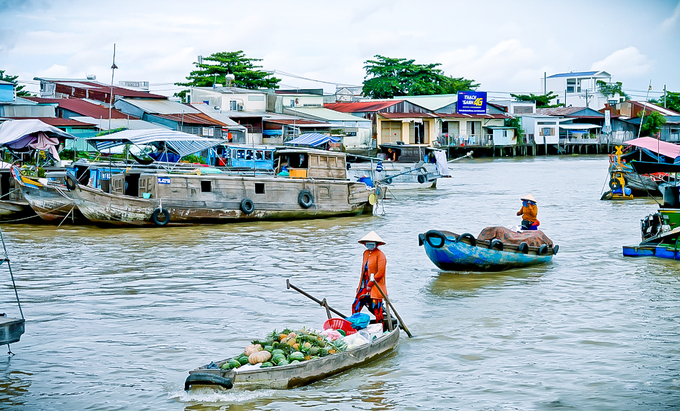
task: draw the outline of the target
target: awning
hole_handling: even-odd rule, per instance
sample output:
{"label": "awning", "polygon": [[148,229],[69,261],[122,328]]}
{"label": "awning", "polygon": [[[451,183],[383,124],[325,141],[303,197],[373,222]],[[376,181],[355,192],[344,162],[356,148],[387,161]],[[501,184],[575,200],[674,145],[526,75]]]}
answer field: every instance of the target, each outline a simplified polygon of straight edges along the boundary
{"label": "awning", "polygon": [[69,139],[74,139],[74,136],[61,130],[56,127],[47,124],[37,119],[29,119],[25,120],[10,120],[6,121],[0,125],[0,145],[5,145],[19,140],[28,135],[35,134],[41,132],[45,133],[49,136],[56,136]]}
{"label": "awning", "polygon": [[598,125],[592,124],[585,124],[577,123],[575,124],[560,124],[559,127],[566,130],[589,130],[595,128],[599,128],[603,127]]}
{"label": "awning", "polygon": [[292,140],[288,141],[284,143],[285,145],[302,146],[307,146],[316,147],[324,144],[330,141],[330,142],[337,143],[341,141],[340,137],[333,137],[329,135],[325,134],[315,133],[307,133],[302,135]]}
{"label": "awning", "polygon": [[126,130],[106,135],[86,139],[96,146],[97,150],[101,151],[105,149],[122,145],[129,143],[137,145],[141,145],[159,142],[163,142],[170,148],[182,157],[225,143],[225,141],[220,139],[210,139],[178,131],[163,129],[148,129],[144,130]]}
{"label": "awning", "polygon": [[674,159],[680,155],[680,146],[678,145],[666,142],[650,137],[643,137],[623,142],[629,145],[647,149],[657,154],[660,154]]}

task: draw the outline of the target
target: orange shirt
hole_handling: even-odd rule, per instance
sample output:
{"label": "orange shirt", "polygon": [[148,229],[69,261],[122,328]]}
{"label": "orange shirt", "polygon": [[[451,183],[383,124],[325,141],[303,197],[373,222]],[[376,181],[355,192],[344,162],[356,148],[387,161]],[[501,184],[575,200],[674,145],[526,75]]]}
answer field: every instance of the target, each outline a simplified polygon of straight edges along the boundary
{"label": "orange shirt", "polygon": [[537,205],[535,204],[529,204],[527,207],[523,206],[518,214],[518,216],[520,212],[522,215],[523,220],[525,220],[533,222],[537,221]]}
{"label": "orange shirt", "polygon": [[[385,280],[386,256],[382,251],[376,248],[372,251],[366,250],[364,251],[362,264],[361,268],[362,274],[368,260],[368,274],[374,274],[374,280],[387,296],[387,292]],[[371,298],[376,299],[384,299],[377,287],[374,287],[370,284],[372,286],[370,294]]]}

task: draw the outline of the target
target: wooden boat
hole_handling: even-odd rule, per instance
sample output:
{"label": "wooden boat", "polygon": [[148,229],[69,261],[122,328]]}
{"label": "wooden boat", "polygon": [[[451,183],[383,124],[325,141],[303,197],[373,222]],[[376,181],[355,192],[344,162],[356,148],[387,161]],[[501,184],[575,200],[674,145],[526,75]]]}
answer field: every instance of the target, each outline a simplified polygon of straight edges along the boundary
{"label": "wooden boat", "polygon": [[399,339],[399,326],[392,331],[384,334],[370,343],[345,351],[319,358],[288,365],[243,371],[233,370],[223,370],[218,368],[226,361],[217,362],[218,369],[209,369],[205,366],[192,370],[185,383],[185,390],[207,386],[214,387],[242,389],[288,389],[303,386],[361,365],[385,356],[397,346]]}
{"label": "wooden boat", "polygon": [[35,213],[19,188],[15,183],[11,175],[11,171],[8,167],[7,169],[0,169],[0,221],[22,221],[32,217],[37,218]]}
{"label": "wooden boat", "polygon": [[48,175],[48,178],[33,178],[21,175],[17,168],[12,168],[12,174],[24,197],[35,213],[41,218],[46,221],[63,221],[68,216],[72,216],[75,220],[75,204],[68,188],[64,185],[65,171],[55,176]]}
{"label": "wooden boat", "polygon": [[[351,180],[357,181],[363,178],[369,178],[371,182],[378,183],[390,189],[405,189],[436,188],[437,180],[443,177],[449,177],[445,151],[424,145],[408,144],[382,144],[377,158],[354,155],[349,156],[353,161],[349,163],[348,176]],[[394,151],[397,160],[391,161],[388,157],[388,148]],[[442,154],[436,155],[439,151]]]}
{"label": "wooden boat", "polygon": [[[663,202],[656,213],[650,214],[641,220],[641,233],[642,241],[636,246],[623,246],[623,255],[631,257],[653,257],[676,260],[680,260],[680,186],[674,185],[666,185],[662,186]],[[677,173],[680,173],[680,164],[675,164],[651,162],[631,162],[631,165],[638,174],[660,172],[671,173],[675,175],[674,181],[677,181]]]}
{"label": "wooden boat", "polygon": [[[481,232],[478,239],[468,233],[459,235],[448,231],[431,230],[423,234],[419,234],[419,245],[424,247],[429,258],[436,266],[443,270],[499,271],[512,268],[517,268],[550,262],[553,256],[559,249],[559,245],[553,245],[552,241],[540,230],[529,230],[510,234],[511,230],[503,227],[489,227]],[[496,237],[504,237],[503,241]]]}
{"label": "wooden boat", "polygon": [[363,183],[346,180],[345,153],[301,149],[278,150],[277,172],[281,170],[283,164],[289,164],[289,176],[253,175],[203,174],[199,168],[192,173],[153,172],[134,170],[111,176],[110,192],[78,184],[67,176],[67,185],[71,185],[74,198],[81,213],[89,220],[98,224],[163,226],[167,224],[215,223],[259,219],[305,219],[355,215],[372,212],[376,200],[375,190]]}

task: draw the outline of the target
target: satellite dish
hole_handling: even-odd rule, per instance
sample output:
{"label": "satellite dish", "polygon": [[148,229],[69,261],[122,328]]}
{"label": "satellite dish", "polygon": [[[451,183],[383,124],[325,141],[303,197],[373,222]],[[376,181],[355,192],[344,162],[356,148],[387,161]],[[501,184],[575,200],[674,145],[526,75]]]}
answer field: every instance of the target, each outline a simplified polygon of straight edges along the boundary
{"label": "satellite dish", "polygon": [[215,107],[214,105],[214,110],[218,111],[219,109],[220,111],[221,107],[216,105]]}

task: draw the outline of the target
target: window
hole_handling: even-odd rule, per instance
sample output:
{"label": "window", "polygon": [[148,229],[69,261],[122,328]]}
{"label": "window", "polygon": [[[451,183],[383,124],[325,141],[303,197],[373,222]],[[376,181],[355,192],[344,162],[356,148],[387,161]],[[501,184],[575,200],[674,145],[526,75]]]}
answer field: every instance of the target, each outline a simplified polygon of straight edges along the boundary
{"label": "window", "polygon": [[237,101],[231,100],[230,99],[229,105],[229,109],[232,111],[236,111],[237,109]]}
{"label": "window", "polygon": [[531,106],[514,106],[513,109],[514,114],[528,114],[533,113],[533,107]]}
{"label": "window", "polygon": [[263,183],[255,183],[255,194],[265,194],[265,184]]}
{"label": "window", "polygon": [[540,131],[540,135],[543,136],[550,136],[554,135],[554,130],[553,128],[545,127],[547,128],[542,128]]}
{"label": "window", "polygon": [[201,181],[201,192],[211,192],[211,181]]}
{"label": "window", "polygon": [[575,93],[576,79],[567,79],[567,93]]}
{"label": "window", "polygon": [[448,121],[447,123],[446,121],[442,123],[442,133],[448,133]]}

